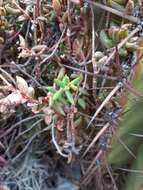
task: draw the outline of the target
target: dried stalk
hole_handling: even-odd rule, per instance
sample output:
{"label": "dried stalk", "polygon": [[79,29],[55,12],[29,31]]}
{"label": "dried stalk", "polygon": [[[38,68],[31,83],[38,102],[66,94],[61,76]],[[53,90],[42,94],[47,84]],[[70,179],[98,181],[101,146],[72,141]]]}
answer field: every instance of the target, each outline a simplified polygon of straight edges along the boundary
{"label": "dried stalk", "polygon": [[101,111],[104,107],[114,95],[122,86],[122,84],[120,81],[115,87],[109,94],[102,103],[97,110],[90,121],[87,127],[88,128],[90,126],[97,116]]}
{"label": "dried stalk", "polygon": [[83,154],[82,158],[83,157],[87,154],[87,153],[93,146],[95,143],[96,141],[97,143],[97,141],[103,133],[107,130],[110,125],[108,122],[106,125],[105,123],[105,125],[96,135],[93,139],[92,141],[87,148]]}
{"label": "dried stalk", "polygon": [[125,13],[123,13],[117,10],[105,5],[101,4],[97,2],[92,2],[88,0],[86,0],[87,2],[92,4],[95,5],[95,6],[100,8],[106,11],[121,17],[130,21],[134,23],[139,24],[140,20],[137,18],[133,16],[128,15]]}

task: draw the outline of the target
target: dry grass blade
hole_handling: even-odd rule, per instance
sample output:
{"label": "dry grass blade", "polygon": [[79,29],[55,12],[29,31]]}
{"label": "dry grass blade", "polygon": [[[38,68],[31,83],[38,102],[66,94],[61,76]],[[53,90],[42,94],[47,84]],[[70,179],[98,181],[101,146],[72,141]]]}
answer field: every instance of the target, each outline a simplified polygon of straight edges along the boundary
{"label": "dry grass blade", "polygon": [[103,125],[103,127],[96,135],[93,139],[91,143],[89,144],[87,148],[83,154],[83,158],[87,153],[91,148],[92,148],[95,143],[100,137],[102,134],[103,136],[103,134],[108,128],[109,126],[110,128],[110,124],[108,122],[107,125],[106,123],[104,127]]}
{"label": "dry grass blade", "polygon": [[136,170],[124,168],[118,168],[119,170],[129,172],[130,173],[143,174],[143,171],[141,170]]}
{"label": "dry grass blade", "polygon": [[103,150],[99,150],[99,151],[95,157],[91,162],[91,163],[87,169],[84,175],[84,177],[82,181],[83,184],[86,184],[86,180],[87,182],[93,173],[94,172],[95,172],[98,166],[96,164],[98,160],[99,160],[103,153]]}
{"label": "dry grass blade", "polygon": [[140,134],[130,133],[130,135],[143,138],[143,134]]}
{"label": "dry grass blade", "polygon": [[22,123],[30,120],[33,120],[34,118],[43,117],[43,114],[36,114],[38,115],[31,116],[26,118],[22,120],[21,120],[13,125],[6,131],[1,135],[0,134],[0,139],[7,135],[13,130],[17,127]]}
{"label": "dry grass blade", "polygon": [[106,11],[114,14],[121,17],[130,21],[138,24],[140,22],[139,19],[133,16],[128,15],[125,13],[123,13],[115,9],[105,5],[101,4],[97,2],[93,2],[86,0],[87,1],[92,4],[99,8],[100,8]]}
{"label": "dry grass blade", "polygon": [[110,100],[118,90],[122,87],[122,83],[119,82],[115,87],[108,95],[102,103],[94,114],[89,123],[87,127],[88,128],[96,118],[97,116],[101,111],[104,107]]}

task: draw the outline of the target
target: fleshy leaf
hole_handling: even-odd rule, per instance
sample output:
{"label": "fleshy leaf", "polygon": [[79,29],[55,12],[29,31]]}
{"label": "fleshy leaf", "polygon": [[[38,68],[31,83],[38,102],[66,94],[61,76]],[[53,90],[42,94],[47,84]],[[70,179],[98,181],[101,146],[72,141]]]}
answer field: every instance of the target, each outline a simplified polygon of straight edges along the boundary
{"label": "fleshy leaf", "polygon": [[66,70],[65,70],[64,66],[63,68],[61,68],[58,74],[57,80],[58,79],[62,79],[64,75]]}
{"label": "fleshy leaf", "polygon": [[59,102],[55,102],[53,106],[54,110],[61,114],[61,115],[65,115],[65,113],[63,109],[63,105]]}
{"label": "fleshy leaf", "polygon": [[20,92],[24,94],[28,94],[28,85],[26,81],[21,77],[20,76],[16,76],[16,81],[17,87],[20,91]]}
{"label": "fleshy leaf", "polygon": [[78,76],[78,77],[71,81],[70,84],[75,85],[79,85],[79,84],[81,81],[81,76]]}
{"label": "fleshy leaf", "polygon": [[34,88],[30,86],[29,88],[28,86],[28,95],[33,98],[34,98],[35,92]]}
{"label": "fleshy leaf", "polygon": [[49,100],[49,107],[52,107],[53,105],[53,99],[50,95]]}
{"label": "fleshy leaf", "polygon": [[53,101],[60,99],[60,97],[61,97],[63,92],[62,91],[61,89],[55,93],[53,97]]}
{"label": "fleshy leaf", "polygon": [[74,91],[77,91],[78,90],[77,86],[73,85],[75,84],[70,84],[70,88]]}
{"label": "fleshy leaf", "polygon": [[68,76],[66,75],[65,75],[62,81],[64,85],[64,86],[68,85],[70,81]]}
{"label": "fleshy leaf", "polygon": [[84,99],[83,98],[79,98],[78,100],[78,104],[79,104],[81,108],[85,109],[86,108],[86,104]]}
{"label": "fleshy leaf", "polygon": [[64,86],[64,91],[66,91],[70,89],[69,85],[68,87],[67,85],[65,88]]}
{"label": "fleshy leaf", "polygon": [[55,93],[56,91],[54,87],[52,86],[48,86],[47,88],[49,92]]}
{"label": "fleshy leaf", "polygon": [[65,86],[63,82],[61,80],[57,79],[54,80],[54,81],[57,86],[63,88]]}
{"label": "fleshy leaf", "polygon": [[68,90],[66,91],[65,92],[66,96],[69,102],[70,102],[73,106],[74,102],[73,96],[69,90]]}

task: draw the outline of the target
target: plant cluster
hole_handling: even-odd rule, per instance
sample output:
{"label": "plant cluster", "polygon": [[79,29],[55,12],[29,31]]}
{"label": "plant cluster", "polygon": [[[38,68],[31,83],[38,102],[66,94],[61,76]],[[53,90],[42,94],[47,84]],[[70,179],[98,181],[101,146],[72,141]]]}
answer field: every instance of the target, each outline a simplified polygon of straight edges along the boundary
{"label": "plant cluster", "polygon": [[[81,172],[83,176],[80,183],[85,187],[95,178],[96,182],[94,184],[96,189],[107,189],[109,176],[113,189],[118,189],[114,177],[108,164],[114,164],[117,156],[123,151],[126,159],[128,154],[136,157],[130,146],[137,144],[136,140],[126,140],[126,132],[123,132],[123,139],[116,129],[121,120],[124,110],[127,105],[127,89],[138,99],[143,97],[142,93],[132,85],[132,81],[138,75],[143,51],[142,37],[143,25],[143,1],[124,0],[96,1],[72,0],[54,0],[50,1],[40,0],[19,0],[5,1],[1,0],[0,3],[0,111],[2,124],[0,128],[0,151],[2,150],[0,161],[2,168],[10,158],[12,162],[16,160],[29,151],[30,145],[47,138],[47,149],[66,159],[70,163],[77,161],[80,156]],[[113,145],[113,152],[109,153],[109,163],[107,157],[108,151],[112,144],[112,139],[116,139],[122,144],[122,148]],[[102,178],[103,173],[104,180],[100,183],[98,180]],[[126,131],[131,127],[125,126]],[[140,189],[143,184],[139,182]],[[135,126],[130,124],[132,129]],[[133,167],[139,164],[135,163]],[[20,174],[22,179],[23,173]]]}

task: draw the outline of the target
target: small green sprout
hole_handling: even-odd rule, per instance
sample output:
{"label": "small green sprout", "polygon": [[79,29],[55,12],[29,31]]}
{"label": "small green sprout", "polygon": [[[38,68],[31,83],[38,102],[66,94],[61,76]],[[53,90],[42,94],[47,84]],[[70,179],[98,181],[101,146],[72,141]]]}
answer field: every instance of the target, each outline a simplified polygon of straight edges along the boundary
{"label": "small green sprout", "polygon": [[[77,77],[72,80],[70,80],[69,75],[68,77],[65,73],[61,79],[61,77],[54,80],[54,85],[52,86],[47,87],[48,90],[50,95],[49,102],[49,106],[54,108],[55,110],[59,112],[63,115],[64,115],[64,111],[63,111],[64,106],[68,104],[69,105],[75,105],[75,102],[74,97],[77,92],[80,91],[80,84],[82,80],[82,75],[78,75]],[[84,98],[80,97],[79,98],[77,102],[79,106],[83,109],[85,109],[86,105]],[[82,96],[82,93],[81,94]]]}
{"label": "small green sprout", "polygon": [[49,92],[53,93],[53,101],[58,101],[58,100],[60,101],[62,97],[63,96],[65,95],[67,99],[68,102],[73,105],[74,104],[74,100],[72,91],[77,91],[78,89],[78,87],[82,79],[81,75],[71,81],[70,82],[70,78],[66,75],[62,78],[64,79],[55,79],[54,82],[56,86],[56,88],[52,87],[49,87],[47,88]]}

